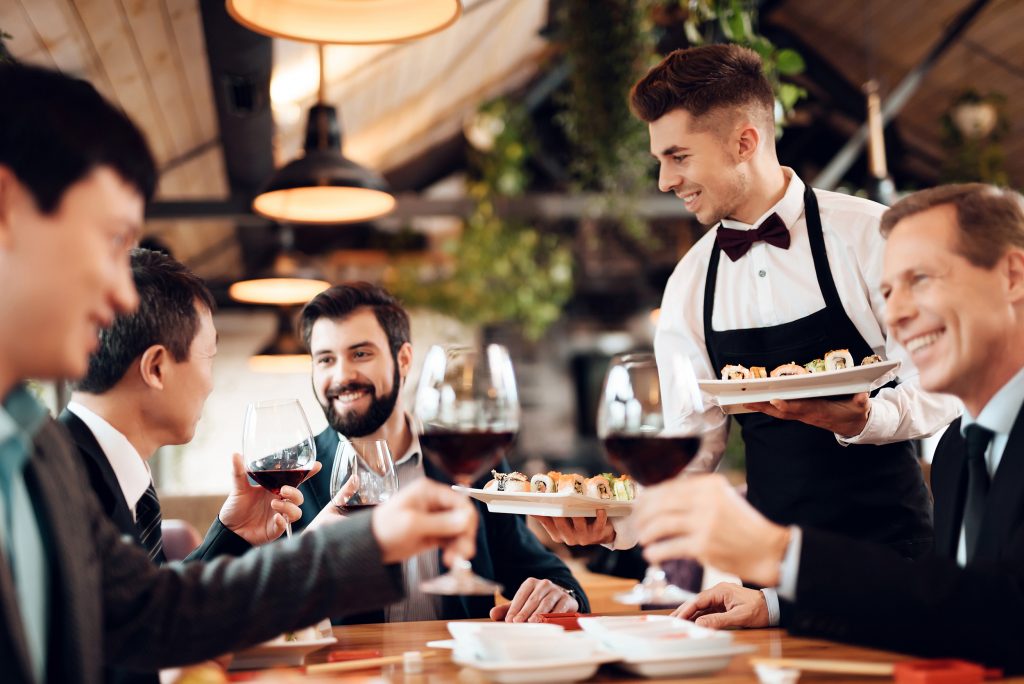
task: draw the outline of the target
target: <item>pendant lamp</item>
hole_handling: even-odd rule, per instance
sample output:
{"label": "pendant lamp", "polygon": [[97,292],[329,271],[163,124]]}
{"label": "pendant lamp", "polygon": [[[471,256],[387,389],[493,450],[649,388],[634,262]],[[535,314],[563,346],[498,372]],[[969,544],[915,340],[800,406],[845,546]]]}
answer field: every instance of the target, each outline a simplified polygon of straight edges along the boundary
{"label": "pendant lamp", "polygon": [[227,11],[236,21],[253,31],[275,37],[318,43],[363,45],[407,41],[441,31],[454,23],[462,13],[462,0],[226,0]]}
{"label": "pendant lamp", "polygon": [[311,357],[298,340],[295,334],[293,323],[296,307],[281,306],[276,308],[277,318],[277,329],[271,341],[249,359],[249,368],[253,371],[263,373],[310,373]]}

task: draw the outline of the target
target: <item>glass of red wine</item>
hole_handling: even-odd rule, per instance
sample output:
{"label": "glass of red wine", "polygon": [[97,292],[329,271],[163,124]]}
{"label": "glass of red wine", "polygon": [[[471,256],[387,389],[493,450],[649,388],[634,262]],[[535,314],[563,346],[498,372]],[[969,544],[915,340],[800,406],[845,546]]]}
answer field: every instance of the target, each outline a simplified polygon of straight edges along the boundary
{"label": "glass of red wine", "polygon": [[[415,399],[415,417],[421,446],[427,457],[457,483],[467,487],[500,462],[511,446],[519,427],[520,411],[516,381],[509,353],[502,345],[490,344],[483,350],[462,346],[432,347],[425,358]],[[420,586],[424,592],[447,595],[492,595],[502,587],[473,573],[468,559],[457,559],[448,573],[426,581]]]}
{"label": "glass of red wine", "polygon": [[[670,359],[674,366],[674,390],[689,395],[681,398],[688,409],[679,416],[665,416],[662,400],[662,388],[654,355],[649,353],[623,355],[613,358],[606,376],[598,413],[598,432],[613,467],[628,474],[641,485],[654,485],[677,476],[697,456],[704,433],[703,405],[689,359],[682,355]],[[615,596],[617,601],[630,604],[663,605],[678,605],[694,595],[669,583],[663,570],[655,564],[648,567],[644,580],[629,591]]]}
{"label": "glass of red wine", "polygon": [[[307,477],[316,459],[315,441],[302,408],[297,399],[257,401],[248,405],[243,428],[243,457],[248,474],[253,481],[276,495],[280,495],[280,489],[286,485],[296,487]],[[286,523],[286,535],[291,537],[291,524]]]}
{"label": "glass of red wine", "polygon": [[[353,439],[342,438],[337,448],[330,482],[332,499],[339,511],[347,515],[362,510],[367,510],[390,499],[398,490],[398,480],[387,440]],[[339,501],[338,494],[343,490],[346,495]]]}

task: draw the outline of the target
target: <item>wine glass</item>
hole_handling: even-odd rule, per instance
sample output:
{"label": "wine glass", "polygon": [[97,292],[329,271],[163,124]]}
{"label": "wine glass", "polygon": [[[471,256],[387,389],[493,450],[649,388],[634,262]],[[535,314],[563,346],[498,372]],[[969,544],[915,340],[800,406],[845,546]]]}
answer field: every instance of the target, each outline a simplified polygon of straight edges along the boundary
{"label": "wine glass", "polygon": [[[513,367],[507,350],[502,345],[490,344],[483,350],[462,346],[432,347],[425,358],[416,395],[414,411],[422,449],[429,459],[460,485],[469,486],[501,460],[511,446],[519,427],[520,409]],[[473,573],[468,559],[456,559],[450,572],[422,583],[421,590],[430,593],[449,595],[492,595],[502,587]]]}
{"label": "wine glass", "polygon": [[[276,495],[280,495],[280,488],[286,485],[296,487],[307,477],[316,459],[315,441],[304,413],[297,399],[282,399],[261,401],[249,404],[246,411],[243,430],[243,456],[248,474],[255,482]],[[286,535],[291,538],[291,523],[286,521]]]}
{"label": "wine glass", "polygon": [[[694,459],[700,447],[704,431],[703,405],[689,359],[682,355],[670,358],[674,368],[674,391],[686,394],[681,399],[689,402],[688,411],[669,422],[664,412],[657,365],[653,353],[623,355],[613,358],[604,382],[598,417],[598,432],[612,465],[621,471],[627,473],[641,485],[654,485],[676,476]],[[678,605],[694,595],[669,583],[663,570],[656,563],[648,567],[644,580],[629,591],[615,595],[617,601],[630,604]]]}
{"label": "wine glass", "polygon": [[[398,480],[387,440],[353,439],[342,438],[337,448],[330,483],[332,499],[339,511],[348,514],[383,503],[398,492]],[[339,502],[336,495],[350,484],[350,490],[345,498]]]}

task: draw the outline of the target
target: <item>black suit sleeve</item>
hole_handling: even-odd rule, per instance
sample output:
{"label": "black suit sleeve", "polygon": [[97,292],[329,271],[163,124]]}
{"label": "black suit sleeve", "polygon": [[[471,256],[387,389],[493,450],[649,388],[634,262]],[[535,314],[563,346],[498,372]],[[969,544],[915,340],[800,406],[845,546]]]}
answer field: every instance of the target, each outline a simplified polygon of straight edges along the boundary
{"label": "black suit sleeve", "polygon": [[[804,529],[795,605],[788,606],[787,626],[792,632],[925,656],[957,657],[1004,669],[1007,674],[1024,673],[1024,621],[1024,571],[1005,563],[976,563],[963,569],[950,559],[930,556],[914,561],[906,560],[888,548]],[[1024,545],[1024,532],[1018,532],[1012,546]]]}
{"label": "black suit sleeve", "polygon": [[253,548],[251,544],[228,528],[222,523],[218,517],[211,526],[202,544],[185,557],[184,562],[189,562],[199,560],[210,560],[222,556],[237,557],[242,555]]}

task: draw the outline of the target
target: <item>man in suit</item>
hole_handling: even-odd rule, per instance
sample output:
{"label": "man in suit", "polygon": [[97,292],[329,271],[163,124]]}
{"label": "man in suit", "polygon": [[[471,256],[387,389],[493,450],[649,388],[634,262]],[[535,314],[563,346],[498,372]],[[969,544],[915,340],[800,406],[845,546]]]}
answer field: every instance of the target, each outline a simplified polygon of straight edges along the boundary
{"label": "man in suit", "polygon": [[[301,334],[313,357],[313,389],[330,425],[317,436],[317,451],[326,473],[299,486],[305,496],[303,525],[331,502],[330,475],[340,437],[387,440],[394,460],[400,488],[425,477],[449,485],[451,480],[423,456],[416,433],[405,408],[402,393],[413,360],[408,314],[390,293],[366,282],[343,283],[324,291],[305,306],[300,317]],[[489,513],[485,505],[475,501],[480,518],[477,540],[479,551],[472,564],[475,572],[502,585],[511,602],[495,608],[493,596],[438,597],[418,591],[419,582],[439,574],[437,555],[430,551],[406,563],[407,599],[377,614],[354,617],[349,621],[393,621],[489,617],[510,622],[539,621],[539,613],[590,610],[585,595],[568,568],[527,529],[522,516]],[[498,467],[509,471],[507,462]]]}
{"label": "man in suit", "polygon": [[[112,325],[100,333],[99,349],[91,356],[86,376],[77,382],[70,403],[59,419],[73,437],[101,505],[120,530],[143,546],[155,562],[165,562],[160,531],[160,505],[146,464],[158,447],[190,442],[212,386],[212,363],[217,350],[217,335],[213,321],[214,299],[202,281],[184,266],[163,253],[137,248],[130,255],[133,280],[141,304],[132,314],[116,316]],[[283,487],[279,498],[263,488],[249,484],[240,454],[233,454],[233,489],[203,542],[186,560],[240,555],[253,547],[274,540],[284,532],[286,522],[299,520],[302,495],[295,487]]]}
{"label": "man in suit", "polygon": [[[720,476],[706,475],[679,479],[645,490],[634,515],[649,561],[690,556],[758,584],[778,588],[779,595],[793,603],[783,618],[790,631],[922,655],[962,657],[1019,674],[1024,671],[1024,630],[1018,617],[1024,609],[1024,197],[979,183],[932,188],[904,198],[884,214],[881,229],[887,240],[881,286],[889,328],[917,365],[924,390],[956,395],[966,407],[962,419],[952,424],[938,445],[931,472],[935,509],[935,551],[912,562],[879,545],[851,540],[805,527],[784,527],[771,523],[740,499]],[[711,627],[768,625],[758,592],[733,585],[718,585],[682,606],[677,613]]]}
{"label": "man in suit", "polygon": [[8,104],[0,109],[0,362],[0,653],[5,682],[99,683],[104,664],[148,670],[202,660],[313,623],[325,614],[369,610],[402,598],[401,561],[428,548],[445,544],[447,557],[473,555],[475,534],[475,511],[446,488],[425,483],[400,494],[368,516],[357,516],[292,540],[254,550],[240,558],[159,569],[137,545],[126,542],[101,509],[65,430],[48,417],[26,386],[26,379],[76,379],[84,375],[100,329],[138,305],[127,256],[141,229],[145,203],[156,187],[156,167],[142,135],[126,116],[106,102],[90,84],[43,68],[0,64],[0,89]]}

